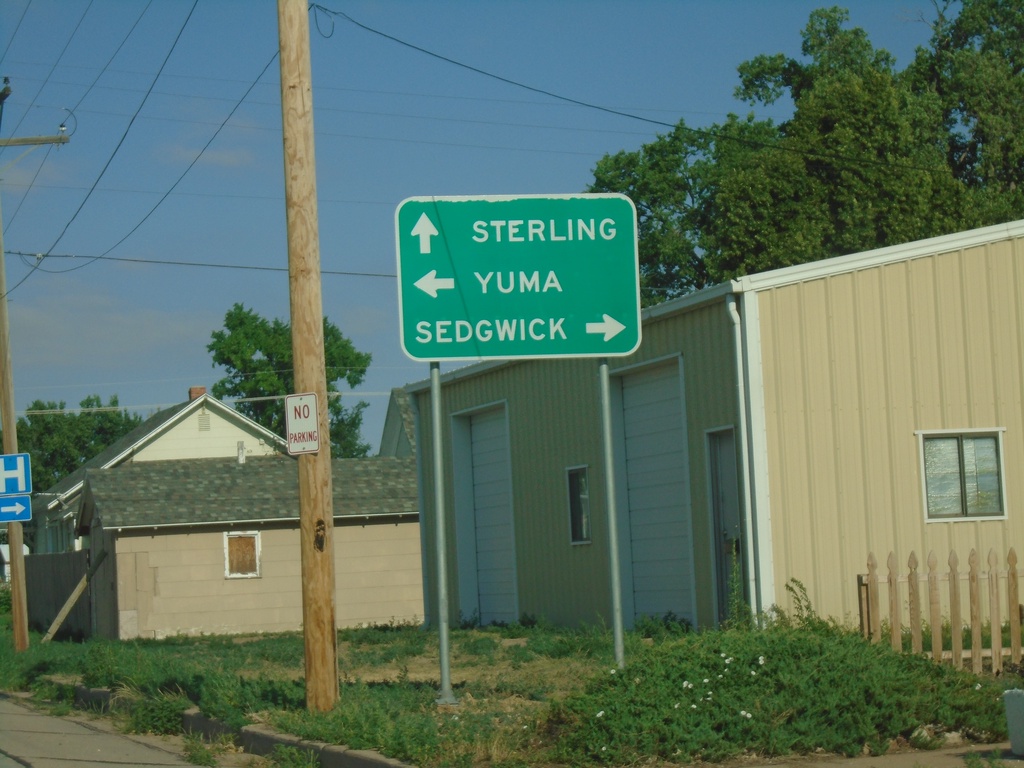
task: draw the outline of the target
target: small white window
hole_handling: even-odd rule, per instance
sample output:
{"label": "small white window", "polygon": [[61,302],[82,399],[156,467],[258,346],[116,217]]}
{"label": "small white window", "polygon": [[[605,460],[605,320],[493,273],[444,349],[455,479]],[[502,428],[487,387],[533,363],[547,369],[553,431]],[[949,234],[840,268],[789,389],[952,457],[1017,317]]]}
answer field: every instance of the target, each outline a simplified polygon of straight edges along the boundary
{"label": "small white window", "polygon": [[929,521],[1005,517],[1005,496],[1002,441],[1003,429],[961,431],[918,432],[926,516]]}
{"label": "small white window", "polygon": [[225,578],[255,578],[260,576],[260,537],[259,532],[234,532],[225,534]]}
{"label": "small white window", "polygon": [[574,544],[589,543],[591,539],[591,529],[589,497],[588,467],[574,467],[567,470],[571,541]]}

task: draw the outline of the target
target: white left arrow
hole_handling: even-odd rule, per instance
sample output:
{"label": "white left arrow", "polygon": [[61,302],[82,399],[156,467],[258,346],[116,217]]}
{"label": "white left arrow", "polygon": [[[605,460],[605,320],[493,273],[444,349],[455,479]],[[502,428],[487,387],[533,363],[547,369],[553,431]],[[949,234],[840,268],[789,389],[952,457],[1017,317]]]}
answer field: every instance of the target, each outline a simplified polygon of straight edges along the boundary
{"label": "white left arrow", "polygon": [[19,502],[15,502],[12,506],[6,506],[0,507],[0,512],[5,513],[12,513],[17,516],[27,508]]}
{"label": "white left arrow", "polygon": [[435,299],[439,290],[454,289],[455,284],[454,278],[437,278],[437,270],[432,270],[414,283],[415,286]]}
{"label": "white left arrow", "polygon": [[412,236],[418,237],[420,241],[419,246],[420,254],[431,254],[431,242],[430,238],[439,234],[438,230],[424,211],[411,231]]}
{"label": "white left arrow", "polygon": [[623,324],[606,314],[603,314],[603,318],[601,322],[586,323],[586,332],[589,334],[603,334],[605,342],[609,341],[626,328]]}

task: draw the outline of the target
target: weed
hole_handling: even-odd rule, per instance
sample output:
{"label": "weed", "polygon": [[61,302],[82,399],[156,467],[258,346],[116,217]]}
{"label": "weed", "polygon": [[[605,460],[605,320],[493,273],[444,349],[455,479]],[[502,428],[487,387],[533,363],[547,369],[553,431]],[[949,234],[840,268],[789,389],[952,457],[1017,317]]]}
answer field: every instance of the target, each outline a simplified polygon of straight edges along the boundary
{"label": "weed", "polygon": [[1008,764],[1003,761],[999,752],[983,757],[972,750],[967,753],[964,757],[965,768],[1008,768]]}
{"label": "weed", "polygon": [[318,768],[319,760],[313,751],[277,744],[269,756],[271,765],[275,768]]}
{"label": "weed", "polygon": [[128,730],[135,733],[177,734],[182,732],[182,714],[191,706],[191,702],[180,694],[162,693],[152,697],[139,698],[129,707]]}
{"label": "weed", "polygon": [[184,755],[186,760],[191,764],[201,766],[218,766],[218,752],[200,736],[189,734],[184,735]]}

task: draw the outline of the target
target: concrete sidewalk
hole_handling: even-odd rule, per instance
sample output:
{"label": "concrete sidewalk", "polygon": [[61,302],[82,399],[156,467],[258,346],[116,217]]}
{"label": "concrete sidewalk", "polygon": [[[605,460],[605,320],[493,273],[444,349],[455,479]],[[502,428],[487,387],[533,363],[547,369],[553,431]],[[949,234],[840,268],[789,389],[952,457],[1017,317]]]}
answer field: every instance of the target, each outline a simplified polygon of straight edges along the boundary
{"label": "concrete sidewalk", "polygon": [[108,721],[97,719],[94,723],[84,716],[54,717],[18,701],[18,697],[0,694],[0,768],[11,768],[27,766],[34,768],[109,768],[113,766],[132,766],[140,768],[191,765],[180,755],[180,741],[163,740],[159,737],[135,737],[116,732]]}

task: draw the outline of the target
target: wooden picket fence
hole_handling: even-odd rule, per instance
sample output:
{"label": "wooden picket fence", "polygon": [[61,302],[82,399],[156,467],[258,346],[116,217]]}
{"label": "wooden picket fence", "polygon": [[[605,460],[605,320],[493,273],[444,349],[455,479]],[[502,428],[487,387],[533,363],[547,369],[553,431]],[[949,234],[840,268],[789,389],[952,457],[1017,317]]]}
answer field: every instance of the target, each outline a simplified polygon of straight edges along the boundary
{"label": "wooden picket fence", "polygon": [[[889,642],[895,650],[904,650],[904,636],[909,633],[911,653],[923,653],[923,628],[927,625],[931,639],[930,655],[938,662],[947,661],[961,667],[969,657],[972,670],[977,673],[983,672],[985,659],[989,659],[991,672],[1000,673],[1006,655],[1015,665],[1021,662],[1021,606],[1019,600],[1017,561],[1016,552],[1012,547],[1007,554],[1005,569],[1000,567],[997,554],[991,549],[987,561],[988,569],[983,569],[976,551],[971,549],[966,572],[961,572],[957,552],[951,552],[947,561],[949,571],[939,572],[938,557],[933,552],[928,555],[926,572],[919,572],[917,555],[912,552],[907,560],[907,573],[901,574],[895,553],[890,553],[887,560],[888,576],[879,576],[877,562],[873,553],[869,553],[867,574],[858,575],[858,584],[862,633],[876,643],[882,641],[883,623],[888,625]],[[991,628],[989,647],[983,648],[983,629],[987,619]],[[1009,625],[1009,648],[1004,648],[1002,629],[1005,620]],[[944,621],[948,617],[949,648],[943,648]],[[964,649],[964,630],[970,628],[970,648]],[[888,608],[883,612],[882,597],[887,598]],[[966,616],[962,595],[967,592]]]}

